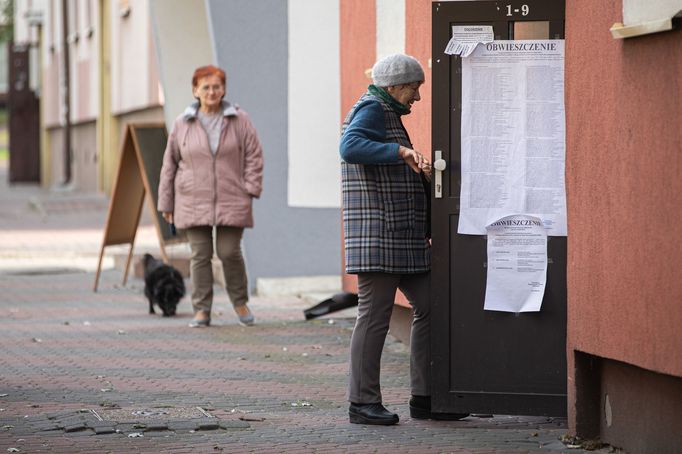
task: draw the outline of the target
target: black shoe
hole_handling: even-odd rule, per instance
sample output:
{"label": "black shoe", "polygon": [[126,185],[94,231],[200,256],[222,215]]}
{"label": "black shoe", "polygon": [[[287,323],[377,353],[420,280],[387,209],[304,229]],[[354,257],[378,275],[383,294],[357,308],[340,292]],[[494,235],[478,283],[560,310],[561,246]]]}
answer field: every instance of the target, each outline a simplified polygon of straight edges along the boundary
{"label": "black shoe", "polygon": [[409,402],[410,414],[411,418],[416,419],[451,420],[459,420],[468,416],[468,413],[431,413],[431,396],[412,396]]}
{"label": "black shoe", "polygon": [[384,425],[392,425],[398,423],[399,419],[397,414],[389,412],[381,403],[365,404],[359,404],[351,403],[349,407],[349,417],[350,423],[359,424]]}

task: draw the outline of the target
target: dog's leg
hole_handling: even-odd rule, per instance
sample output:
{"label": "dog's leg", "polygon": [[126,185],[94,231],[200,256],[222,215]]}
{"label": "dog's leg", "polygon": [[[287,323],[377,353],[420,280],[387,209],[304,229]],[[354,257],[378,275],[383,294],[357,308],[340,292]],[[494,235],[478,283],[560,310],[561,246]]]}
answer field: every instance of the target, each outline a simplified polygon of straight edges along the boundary
{"label": "dog's leg", "polygon": [[155,309],[154,311],[153,303],[151,299],[149,299],[149,314],[156,314]]}

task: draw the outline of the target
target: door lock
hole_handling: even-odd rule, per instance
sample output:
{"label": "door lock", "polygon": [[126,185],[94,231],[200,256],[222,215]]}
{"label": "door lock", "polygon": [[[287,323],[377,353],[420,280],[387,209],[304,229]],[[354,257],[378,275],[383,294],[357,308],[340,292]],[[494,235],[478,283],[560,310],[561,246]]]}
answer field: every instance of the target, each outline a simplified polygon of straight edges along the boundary
{"label": "door lock", "polygon": [[434,150],[434,160],[433,167],[435,170],[435,198],[442,198],[442,174],[446,167],[446,161],[442,157],[442,150]]}

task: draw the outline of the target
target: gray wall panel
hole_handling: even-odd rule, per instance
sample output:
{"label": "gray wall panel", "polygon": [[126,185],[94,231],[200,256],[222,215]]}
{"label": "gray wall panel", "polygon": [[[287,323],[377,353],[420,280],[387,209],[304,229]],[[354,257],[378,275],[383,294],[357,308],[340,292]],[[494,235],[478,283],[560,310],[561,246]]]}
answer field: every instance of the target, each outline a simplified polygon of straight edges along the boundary
{"label": "gray wall panel", "polygon": [[237,103],[249,113],[258,132],[264,149],[265,162],[264,191],[260,200],[255,201],[255,228],[245,232],[245,250],[251,288],[255,286],[255,278],[266,277],[337,275],[341,272],[340,243],[340,209],[290,208],[287,203],[287,99],[288,83],[287,2],[280,0],[207,0],[207,7],[217,63],[227,71],[227,99]]}

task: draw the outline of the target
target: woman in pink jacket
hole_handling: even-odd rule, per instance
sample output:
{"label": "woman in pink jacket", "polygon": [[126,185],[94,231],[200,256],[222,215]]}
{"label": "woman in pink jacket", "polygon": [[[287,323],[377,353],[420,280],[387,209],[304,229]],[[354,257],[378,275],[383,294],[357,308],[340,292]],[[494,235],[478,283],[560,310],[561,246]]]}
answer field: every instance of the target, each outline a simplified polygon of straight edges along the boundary
{"label": "woman in pink jacket", "polygon": [[237,106],[224,101],[226,77],[223,70],[214,66],[204,66],[195,70],[192,80],[192,93],[198,101],[189,106],[175,121],[169,136],[160,176],[158,208],[167,222],[185,230],[190,243],[192,254],[190,266],[193,287],[192,302],[195,315],[189,327],[204,327],[210,325],[213,294],[213,278],[211,262],[213,255],[213,237],[215,232],[216,254],[222,262],[228,295],[242,325],[253,325],[254,317],[248,307],[248,284],[241,248],[241,240],[244,228],[253,226],[252,199],[260,196],[262,189],[263,161],[261,144],[247,113]]}

